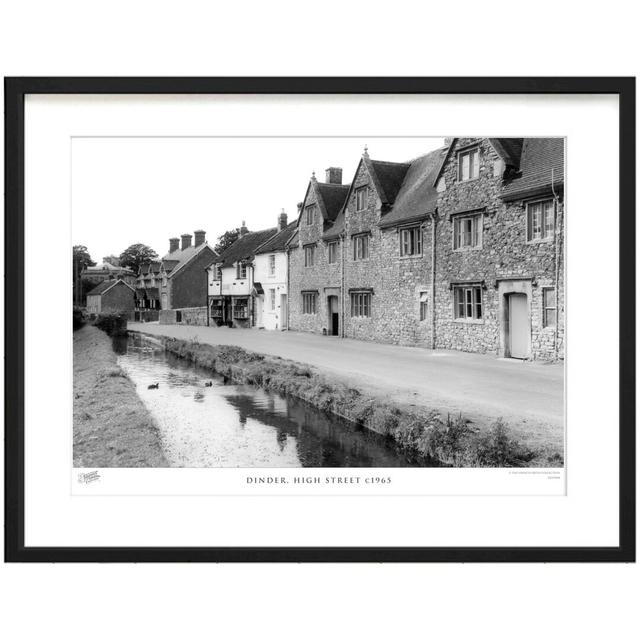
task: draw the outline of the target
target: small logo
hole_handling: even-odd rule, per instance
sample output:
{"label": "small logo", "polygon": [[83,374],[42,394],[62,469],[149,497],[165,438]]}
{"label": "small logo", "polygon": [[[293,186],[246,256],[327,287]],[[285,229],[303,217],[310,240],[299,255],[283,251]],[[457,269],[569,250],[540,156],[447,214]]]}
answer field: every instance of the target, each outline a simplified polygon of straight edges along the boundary
{"label": "small logo", "polygon": [[100,476],[98,471],[85,472],[78,474],[78,482],[82,484],[88,484],[100,480]]}

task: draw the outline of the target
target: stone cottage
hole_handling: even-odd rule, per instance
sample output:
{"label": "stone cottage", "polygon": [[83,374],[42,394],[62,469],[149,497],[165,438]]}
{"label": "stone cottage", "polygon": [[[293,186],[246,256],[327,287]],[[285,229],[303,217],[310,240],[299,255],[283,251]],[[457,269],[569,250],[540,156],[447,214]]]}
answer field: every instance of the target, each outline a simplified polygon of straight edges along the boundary
{"label": "stone cottage", "polygon": [[564,315],[562,191],[564,170],[564,143],[562,139],[448,139],[445,147],[405,163],[372,160],[365,149],[352,182],[332,201],[344,200],[334,208],[326,206],[323,192],[337,192],[335,177],[329,173],[325,184],[310,180],[296,231],[289,244],[290,328],[381,342],[492,353],[506,357],[552,359],[563,356]]}
{"label": "stone cottage", "polygon": [[209,324],[247,328],[256,326],[256,301],[260,296],[264,296],[264,290],[260,281],[256,281],[254,260],[257,249],[280,230],[276,227],[250,233],[243,220],[238,239],[230,246],[206,265],[206,281],[208,285],[208,308]]}
{"label": "stone cottage", "polygon": [[[288,312],[288,259],[286,251],[288,241],[296,230],[297,221],[287,224],[287,214],[283,211],[278,217],[277,233],[270,238],[256,249],[254,260],[254,287],[256,291],[255,304],[255,327],[269,330],[287,330]],[[257,293],[258,288],[263,293]]]}

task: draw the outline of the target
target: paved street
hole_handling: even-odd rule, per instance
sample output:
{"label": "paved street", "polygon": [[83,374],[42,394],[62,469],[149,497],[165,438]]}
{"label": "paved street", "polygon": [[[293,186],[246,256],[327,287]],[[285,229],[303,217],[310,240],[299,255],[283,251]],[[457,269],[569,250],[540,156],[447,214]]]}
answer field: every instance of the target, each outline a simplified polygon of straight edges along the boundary
{"label": "paved street", "polygon": [[492,355],[472,354],[454,351],[435,351],[294,332],[234,329],[214,327],[129,323],[130,330],[185,339],[197,338],[202,343],[234,345],[265,354],[274,355],[308,364],[351,384],[393,400],[432,407],[444,413],[461,413],[473,420],[485,421],[501,417],[514,429],[526,435],[531,442],[553,440],[561,444],[563,436],[564,365],[499,359]]}

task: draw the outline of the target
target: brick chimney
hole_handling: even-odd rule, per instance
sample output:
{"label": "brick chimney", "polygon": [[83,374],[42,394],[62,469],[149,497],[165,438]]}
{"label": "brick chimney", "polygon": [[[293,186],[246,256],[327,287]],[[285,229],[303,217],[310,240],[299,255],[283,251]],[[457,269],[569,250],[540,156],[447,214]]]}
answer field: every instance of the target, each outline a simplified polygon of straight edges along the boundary
{"label": "brick chimney", "polygon": [[287,215],[284,210],[283,208],[282,211],[279,215],[278,217],[278,221],[277,225],[278,231],[281,231],[285,229],[287,225]]}
{"label": "brick chimney", "polygon": [[181,237],[181,249],[184,250],[190,247],[191,245],[191,241],[192,235],[190,234],[182,234]]}
{"label": "brick chimney", "polygon": [[197,247],[205,243],[205,239],[206,233],[204,230],[196,230],[195,232],[194,230],[195,242],[195,246]]}
{"label": "brick chimney", "polygon": [[239,236],[240,238],[244,236],[248,233],[248,229],[244,220],[243,220],[241,225],[240,230]]}
{"label": "brick chimney", "polygon": [[326,175],[325,182],[331,184],[342,184],[342,168],[336,167],[330,167],[326,169]]}
{"label": "brick chimney", "polygon": [[173,237],[175,238],[170,238],[169,242],[170,242],[169,252],[172,253],[176,251],[178,251],[180,242],[179,238]]}

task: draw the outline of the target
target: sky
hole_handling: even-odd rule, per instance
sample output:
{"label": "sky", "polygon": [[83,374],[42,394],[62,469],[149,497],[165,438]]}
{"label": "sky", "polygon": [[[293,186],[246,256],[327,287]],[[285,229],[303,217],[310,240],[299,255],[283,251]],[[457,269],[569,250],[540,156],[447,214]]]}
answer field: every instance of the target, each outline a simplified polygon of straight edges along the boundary
{"label": "sky", "polygon": [[404,162],[442,146],[444,139],[419,137],[320,138],[220,138],[153,138],[87,137],[72,139],[72,243],[86,245],[95,262],[111,254],[118,255],[133,243],[149,244],[161,257],[168,251],[169,239],[201,228],[207,232],[207,241],[213,246],[221,233],[240,226],[243,220],[251,231],[276,226],[278,214],[284,209],[291,221],[297,216],[297,203],[302,201],[313,170],[319,181],[325,181],[325,169],[331,166],[343,168],[343,183],[350,183],[366,144],[371,159]]}

